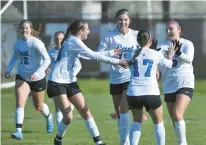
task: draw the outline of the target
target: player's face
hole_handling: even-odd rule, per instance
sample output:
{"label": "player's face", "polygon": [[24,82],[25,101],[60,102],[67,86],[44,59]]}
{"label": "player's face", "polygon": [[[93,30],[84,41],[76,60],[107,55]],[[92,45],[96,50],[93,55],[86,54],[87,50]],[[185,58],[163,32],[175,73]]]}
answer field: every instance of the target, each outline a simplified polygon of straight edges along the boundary
{"label": "player's face", "polygon": [[62,33],[58,33],[54,39],[55,44],[57,48],[61,47],[61,43],[64,37],[64,34]]}
{"label": "player's face", "polygon": [[117,25],[121,33],[122,32],[128,31],[129,23],[130,25],[130,19],[128,15],[127,14],[124,14],[120,15],[117,19]]}
{"label": "player's face", "polygon": [[81,31],[81,40],[86,40],[88,36],[88,35],[90,32],[88,24],[86,23]]}
{"label": "player's face", "polygon": [[180,33],[181,31],[179,26],[178,25],[178,24],[173,23],[169,23],[167,26],[167,30],[166,28],[168,39],[173,40],[181,38],[180,37]]}
{"label": "player's face", "polygon": [[20,31],[23,37],[26,38],[30,37],[31,35],[31,30],[32,32],[31,25],[28,23],[23,23],[21,26]]}

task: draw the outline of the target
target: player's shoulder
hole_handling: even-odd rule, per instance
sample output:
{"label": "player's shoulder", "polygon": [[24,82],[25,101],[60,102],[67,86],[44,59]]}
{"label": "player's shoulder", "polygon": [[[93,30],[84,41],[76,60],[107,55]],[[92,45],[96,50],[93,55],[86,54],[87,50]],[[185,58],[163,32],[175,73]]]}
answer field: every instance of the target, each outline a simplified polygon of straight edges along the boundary
{"label": "player's shoulder", "polygon": [[54,47],[50,49],[49,48],[48,53],[51,53],[55,51],[57,49]]}
{"label": "player's shoulder", "polygon": [[183,45],[193,45],[193,42],[187,39],[183,38],[181,38],[180,43],[183,43]]}
{"label": "player's shoulder", "polygon": [[167,51],[169,48],[170,40],[166,40],[158,44],[157,48],[161,50],[162,51]]}
{"label": "player's shoulder", "polygon": [[137,30],[129,29],[131,33],[134,37],[137,37],[137,35],[139,31]]}

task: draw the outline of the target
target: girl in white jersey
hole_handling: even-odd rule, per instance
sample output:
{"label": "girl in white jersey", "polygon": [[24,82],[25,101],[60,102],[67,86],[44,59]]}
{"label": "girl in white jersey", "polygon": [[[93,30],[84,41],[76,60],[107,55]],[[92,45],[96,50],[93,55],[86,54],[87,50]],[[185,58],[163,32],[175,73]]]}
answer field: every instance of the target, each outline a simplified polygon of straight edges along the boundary
{"label": "girl in white jersey", "polygon": [[[99,132],[91,113],[88,108],[85,101],[80,89],[77,83],[76,75],[74,71],[76,66],[75,67],[76,56],[81,55],[92,59],[99,60],[106,63],[114,64],[118,65],[119,64],[124,67],[127,67],[128,65],[126,61],[107,57],[102,55],[98,52],[94,52],[87,47],[82,41],[83,40],[87,39],[87,35],[89,34],[89,30],[88,25],[85,21],[81,20],[76,20],[68,27],[67,32],[62,42],[63,44],[58,55],[56,64],[52,69],[50,73],[49,78],[47,90],[48,96],[54,98],[56,106],[60,109],[63,114],[63,118],[59,125],[57,134],[54,140],[54,145],[62,145],[62,139],[65,134],[66,130],[72,119],[71,103],[73,104],[84,120],[86,126],[94,141],[96,145],[103,145]],[[110,51],[109,54],[114,51]]]}
{"label": "girl in white jersey", "polygon": [[163,123],[163,109],[161,104],[160,93],[158,86],[156,75],[157,67],[159,63],[163,65],[168,68],[172,68],[172,58],[175,52],[172,44],[168,53],[168,59],[164,58],[162,54],[157,51],[153,50],[149,48],[152,44],[152,40],[150,30],[143,29],[138,32],[137,40],[141,48],[139,52],[134,57],[133,64],[130,68],[131,74],[130,82],[127,91],[127,96],[128,104],[133,116],[133,122],[131,126],[130,135],[130,145],[138,145],[141,133],[142,117],[141,119],[143,107],[145,107],[152,119],[155,126],[154,129],[155,137],[156,141],[156,145],[165,145],[165,129]]}
{"label": "girl in white jersey", "polygon": [[27,97],[31,91],[32,98],[35,108],[46,118],[47,126],[47,131],[48,133],[52,132],[53,128],[53,119],[52,115],[49,110],[48,106],[44,102],[44,95],[46,87],[46,83],[45,72],[46,68],[50,65],[50,59],[47,52],[43,42],[37,38],[32,36],[33,32],[32,27],[32,22],[28,20],[23,20],[20,24],[20,30],[22,35],[22,39],[16,41],[14,47],[14,52],[12,57],[6,69],[5,77],[10,78],[10,73],[17,61],[18,65],[18,69],[16,77],[15,85],[16,97],[16,109],[15,113],[16,131],[10,135],[11,137],[19,140],[23,139],[22,131],[22,127],[24,118],[24,107],[26,103]]}
{"label": "girl in white jersey", "polygon": [[167,26],[167,30],[168,40],[159,46],[159,47],[164,56],[167,56],[168,46],[168,44],[172,41],[176,40],[178,50],[173,58],[173,67],[170,69],[165,68],[160,66],[160,71],[162,75],[161,80],[162,78],[162,85],[164,93],[166,105],[169,113],[172,119],[174,127],[175,127],[175,133],[177,137],[179,144],[180,145],[187,145],[186,136],[186,131],[185,122],[183,117],[186,109],[188,105],[192,98],[194,86],[194,80],[193,67],[192,63],[194,55],[194,47],[192,42],[182,37],[182,33],[183,31],[181,26],[179,22],[172,20],[168,22]]}
{"label": "girl in white jersey", "polygon": [[[56,61],[57,57],[58,54],[61,47],[61,43],[65,35],[63,31],[57,31],[56,33],[55,31],[54,37],[55,47],[49,50],[48,53],[50,57],[51,62],[50,66],[47,70],[47,73],[51,71],[50,70],[54,65]],[[57,127],[58,125],[62,119],[63,117],[63,116],[59,108],[56,107],[56,104],[55,107],[56,115],[56,119]],[[76,65],[78,66],[76,70],[76,74],[77,73],[79,72],[81,68],[81,64],[79,59],[77,57]],[[73,107],[75,106],[71,105],[72,110],[75,108]]]}
{"label": "girl in white jersey", "polygon": [[[128,137],[130,121],[129,110],[127,102],[126,92],[128,84],[129,84],[130,77],[130,73],[129,69],[125,69],[118,66],[112,65],[110,71],[110,94],[112,95],[114,107],[117,114],[118,120],[117,119],[118,128],[120,135],[120,140],[121,142],[125,142],[126,137],[127,139],[126,143],[127,142],[129,142]],[[126,9],[120,9],[116,14],[117,27],[112,31],[109,32],[104,38],[101,42],[98,48],[98,51],[103,51],[108,49],[110,50],[116,48],[120,49],[122,52],[120,56],[116,56],[116,58],[122,59],[124,60],[128,60],[131,53],[138,48],[138,44],[136,40],[136,38],[138,31],[133,30],[128,28],[131,21],[130,18],[130,12]]]}

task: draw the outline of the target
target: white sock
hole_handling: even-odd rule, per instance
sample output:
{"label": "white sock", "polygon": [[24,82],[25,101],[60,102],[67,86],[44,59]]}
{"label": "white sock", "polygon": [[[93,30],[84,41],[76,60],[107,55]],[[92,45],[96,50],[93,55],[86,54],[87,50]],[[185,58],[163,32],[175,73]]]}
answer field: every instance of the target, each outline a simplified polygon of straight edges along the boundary
{"label": "white sock", "polygon": [[165,130],[163,122],[162,122],[158,124],[155,124],[154,128],[154,132],[156,141],[156,145],[165,145]]}
{"label": "white sock", "polygon": [[16,130],[21,132],[22,130],[22,126],[24,118],[24,108],[16,108],[15,115],[16,129]]}
{"label": "white sock", "polygon": [[42,115],[46,118],[48,118],[50,114],[50,112],[48,107],[44,102],[43,104],[44,108],[40,111]]}
{"label": "white sock", "polygon": [[130,116],[129,112],[127,113],[120,113],[120,141],[121,143],[125,143],[129,135],[129,131],[130,121]]}
{"label": "white sock", "polygon": [[[98,129],[94,120],[93,117],[87,120],[84,120],[86,126],[90,134],[93,138],[94,140],[95,137],[99,137],[100,135]],[[103,143],[101,142],[103,141],[100,140],[96,141],[96,145]]]}
{"label": "white sock", "polygon": [[56,114],[56,119],[57,127],[63,118],[62,112],[61,111],[57,111]]}
{"label": "white sock", "polygon": [[142,124],[138,122],[133,122],[130,130],[130,145],[138,145],[140,139],[141,133],[141,126]]}
{"label": "white sock", "polygon": [[68,129],[68,125],[65,125],[61,120],[58,127],[58,131],[57,135],[60,137],[64,137],[64,136],[66,132],[67,127]]}
{"label": "white sock", "polygon": [[74,109],[74,105],[72,103],[71,105],[71,111],[75,110]]}
{"label": "white sock", "polygon": [[187,145],[186,136],[186,130],[185,121],[184,120],[180,120],[182,121],[175,122],[175,125],[176,135],[179,142],[179,145]]}

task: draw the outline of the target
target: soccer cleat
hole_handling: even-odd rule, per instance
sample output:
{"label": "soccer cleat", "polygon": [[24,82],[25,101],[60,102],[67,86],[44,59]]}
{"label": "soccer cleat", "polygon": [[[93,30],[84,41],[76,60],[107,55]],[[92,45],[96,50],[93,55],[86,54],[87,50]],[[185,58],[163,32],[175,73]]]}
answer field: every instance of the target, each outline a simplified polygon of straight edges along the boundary
{"label": "soccer cleat", "polygon": [[58,140],[55,136],[54,143],[54,145],[62,145],[62,140]]}
{"label": "soccer cleat", "polygon": [[50,133],[53,131],[53,116],[50,112],[50,115],[48,116],[46,120],[47,128],[47,132]]}
{"label": "soccer cleat", "polygon": [[14,132],[11,134],[11,136],[14,140],[15,139],[19,140],[23,140],[23,137],[22,132],[18,131]]}

